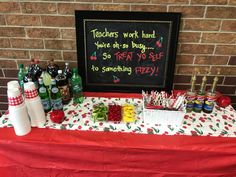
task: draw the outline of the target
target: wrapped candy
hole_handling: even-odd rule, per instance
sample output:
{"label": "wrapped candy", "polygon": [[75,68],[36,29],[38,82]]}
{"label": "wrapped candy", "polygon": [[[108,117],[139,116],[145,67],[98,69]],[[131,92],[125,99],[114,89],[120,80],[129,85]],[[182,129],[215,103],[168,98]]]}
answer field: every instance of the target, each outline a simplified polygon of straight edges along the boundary
{"label": "wrapped candy", "polygon": [[126,104],[122,106],[122,119],[123,121],[128,123],[129,122],[134,122],[136,119],[135,107],[134,105]]}
{"label": "wrapped candy", "polygon": [[104,103],[98,103],[100,104],[95,105],[93,111],[92,116],[95,122],[96,121],[105,121],[107,120],[107,116],[108,110],[107,106],[104,105]]}
{"label": "wrapped candy", "polygon": [[108,114],[108,120],[111,121],[121,121],[121,106],[119,105],[109,105],[108,108],[109,109]]}

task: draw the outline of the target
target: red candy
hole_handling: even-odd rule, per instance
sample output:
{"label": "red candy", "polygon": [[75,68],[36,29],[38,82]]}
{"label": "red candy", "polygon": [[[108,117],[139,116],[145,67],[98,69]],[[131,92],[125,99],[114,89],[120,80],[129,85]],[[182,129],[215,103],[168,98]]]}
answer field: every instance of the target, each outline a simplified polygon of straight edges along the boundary
{"label": "red candy", "polygon": [[121,121],[121,106],[117,105],[109,105],[108,117],[108,121]]}

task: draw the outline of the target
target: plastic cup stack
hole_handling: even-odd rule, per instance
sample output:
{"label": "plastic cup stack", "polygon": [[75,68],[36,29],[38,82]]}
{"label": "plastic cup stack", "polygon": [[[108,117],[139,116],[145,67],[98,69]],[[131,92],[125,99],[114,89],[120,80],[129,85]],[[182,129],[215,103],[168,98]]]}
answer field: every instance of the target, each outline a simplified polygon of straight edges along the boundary
{"label": "plastic cup stack", "polygon": [[24,102],[20,87],[18,81],[11,81],[7,83],[8,88],[7,92],[9,108],[9,117],[14,128],[15,134],[18,136],[23,136],[27,134],[31,131],[31,126],[26,106]]}
{"label": "plastic cup stack", "polygon": [[42,106],[40,97],[38,96],[38,92],[34,83],[33,82],[29,82],[24,84],[24,90],[25,100],[28,111],[29,117],[30,115],[31,122],[31,126],[34,127],[43,127],[46,122],[45,112],[44,111],[43,106]]}
{"label": "plastic cup stack", "polygon": [[22,90],[18,82],[19,81],[14,80],[13,81],[9,81],[7,84],[8,91],[10,89],[12,89],[16,88],[20,90],[21,94],[22,94]]}

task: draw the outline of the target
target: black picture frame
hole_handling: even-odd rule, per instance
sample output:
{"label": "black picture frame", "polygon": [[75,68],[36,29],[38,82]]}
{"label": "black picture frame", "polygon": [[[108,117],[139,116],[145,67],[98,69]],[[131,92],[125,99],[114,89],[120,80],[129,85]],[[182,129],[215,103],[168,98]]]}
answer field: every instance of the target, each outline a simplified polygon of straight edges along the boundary
{"label": "black picture frame", "polygon": [[[181,13],[143,12],[132,12],[110,11],[93,11],[75,10],[76,37],[78,69],[83,81],[83,87],[84,91],[97,92],[141,92],[142,89],[147,91],[154,90],[160,91],[163,90],[169,92],[172,90],[177,48]],[[104,73],[109,67],[103,67],[102,59],[101,53],[102,49],[95,46],[95,40],[92,39],[99,37],[99,41],[101,36],[95,36],[96,32],[93,27],[104,29],[108,31],[111,28],[117,34],[124,33],[126,29],[138,31],[136,32],[141,35],[141,30],[143,27],[142,34],[145,29],[151,30],[161,28],[163,35],[167,38],[163,52],[166,52],[165,57],[160,65],[153,66],[147,60],[146,74],[149,66],[150,68],[150,75],[141,75],[141,71],[139,67],[131,63],[128,69],[132,68],[132,75],[127,71],[126,75],[122,73],[119,75],[125,83],[115,83],[115,81],[119,81],[121,79],[110,81],[109,79],[113,73],[108,70],[109,73]],[[98,72],[90,69],[95,65],[91,66],[92,60],[90,54],[95,49],[100,53],[97,57],[96,53],[96,61],[100,67]],[[156,66],[159,76],[151,78],[152,70],[154,71]],[[140,49],[136,49],[131,52],[137,54],[137,57]],[[134,66],[136,74],[140,71],[139,76],[133,76]],[[106,39],[111,41],[118,36],[112,36],[113,38]],[[142,43],[148,44],[143,37],[142,38]],[[153,37],[157,35],[155,30],[153,30]],[[118,66],[112,71],[116,72]],[[125,73],[125,66],[122,65],[123,68]],[[93,31],[93,37],[90,36]],[[109,52],[113,52],[111,48]],[[145,70],[144,66],[141,67]],[[150,32],[149,35],[151,37]]]}

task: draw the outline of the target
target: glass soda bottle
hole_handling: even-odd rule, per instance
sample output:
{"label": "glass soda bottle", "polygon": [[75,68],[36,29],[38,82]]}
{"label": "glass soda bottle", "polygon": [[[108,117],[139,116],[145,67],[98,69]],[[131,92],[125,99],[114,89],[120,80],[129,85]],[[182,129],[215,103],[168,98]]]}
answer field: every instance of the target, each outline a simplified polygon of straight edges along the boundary
{"label": "glass soda bottle", "polygon": [[47,87],[48,89],[51,84],[51,77],[48,72],[44,69],[40,77],[43,79],[43,82],[46,87]]}
{"label": "glass soda bottle", "polygon": [[[35,62],[35,61],[33,58],[31,61],[31,64],[29,65],[27,74],[25,74],[24,79],[23,78],[24,83],[30,82],[30,81],[34,82],[35,85],[38,90],[38,78],[40,77],[41,73],[37,73],[36,75],[35,65],[36,67]],[[39,67],[38,64],[37,67]]]}
{"label": "glass soda bottle", "polygon": [[49,95],[47,89],[44,84],[43,81],[42,77],[41,79],[40,77],[38,81],[39,83],[39,89],[38,94],[39,92],[39,97],[41,98],[41,102],[43,106],[45,112],[49,112],[51,109],[51,107]]}
{"label": "glass soda bottle", "polygon": [[67,61],[65,64],[65,68],[63,74],[65,75],[68,80],[70,80],[72,76],[72,72],[70,68],[69,69],[69,64]]}
{"label": "glass soda bottle", "polygon": [[63,109],[63,105],[61,95],[59,90],[56,84],[56,80],[54,79],[52,79],[51,82],[52,82],[51,89],[51,103],[53,110],[58,110],[62,109],[61,110]]}
{"label": "glass soda bottle", "polygon": [[73,101],[76,103],[82,103],[84,100],[82,89],[82,80],[79,74],[78,75],[78,71],[77,68],[73,68],[73,73],[71,81],[72,88],[73,94]]}
{"label": "glass soda bottle", "polygon": [[69,88],[68,81],[65,75],[62,74],[62,70],[58,70],[58,75],[56,77],[56,82],[58,87],[60,91],[61,97],[62,95],[62,100],[63,104],[68,104],[70,102],[71,96],[70,98],[70,93]]}
{"label": "glass soda bottle", "polygon": [[72,92],[71,82],[72,72],[70,68],[69,69],[69,64],[67,61],[65,64],[65,68],[63,73],[66,77],[68,81],[69,88],[70,92],[70,95],[74,94]]}
{"label": "glass soda bottle", "polygon": [[25,75],[28,74],[29,67],[27,65],[25,68]]}
{"label": "glass soda bottle", "polygon": [[52,76],[50,77],[55,78],[57,76],[59,68],[59,66],[54,63],[54,60],[51,60],[49,63],[48,67],[47,65],[47,72]]}
{"label": "glass soda bottle", "polygon": [[31,59],[29,67],[26,67],[25,74],[23,79],[24,83],[26,83],[32,81],[34,82],[33,71],[34,65],[35,67],[34,60],[35,59]]}
{"label": "glass soda bottle", "polygon": [[34,59],[31,59],[30,65],[29,65],[28,69],[28,73],[31,75],[33,75],[34,70],[33,72],[35,66],[35,62]]}
{"label": "glass soda bottle", "polygon": [[33,81],[31,73],[28,73],[24,76],[23,81],[25,83]]}
{"label": "glass soda bottle", "polygon": [[52,97],[50,96],[51,92],[50,93],[51,85],[51,77],[47,71],[45,70],[47,69],[44,69],[41,75],[41,77],[43,80],[43,82],[49,94],[49,97]]}
{"label": "glass soda bottle", "polygon": [[24,88],[24,78],[25,74],[24,65],[23,64],[19,64],[18,81],[19,79],[20,86],[23,92]]}
{"label": "glass soda bottle", "polygon": [[42,69],[39,65],[39,60],[37,59],[35,59],[35,64],[33,68],[33,73],[34,77],[38,80],[38,79],[41,75],[43,70]]}

